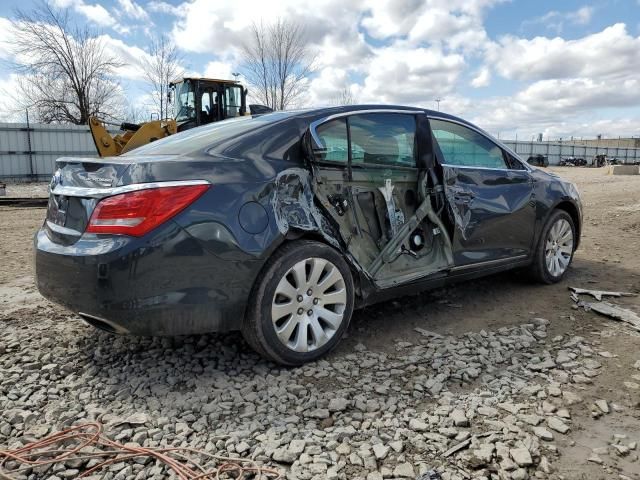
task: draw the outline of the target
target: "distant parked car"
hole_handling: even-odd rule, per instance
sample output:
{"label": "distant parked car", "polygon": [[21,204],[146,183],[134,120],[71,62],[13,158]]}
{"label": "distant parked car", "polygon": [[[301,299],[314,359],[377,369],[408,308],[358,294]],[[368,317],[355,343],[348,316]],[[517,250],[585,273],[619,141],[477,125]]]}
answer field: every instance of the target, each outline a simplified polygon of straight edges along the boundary
{"label": "distant parked car", "polygon": [[548,157],[540,154],[530,156],[527,160],[528,164],[540,167],[548,167],[549,165]]}
{"label": "distant parked car", "polygon": [[77,312],[87,323],[111,332],[144,335],[176,335],[240,329],[249,344],[268,359],[294,366],[319,358],[337,344],[347,328],[353,310],[379,301],[517,267],[528,267],[535,278],[547,285],[562,280],[580,240],[582,213],[578,191],[572,183],[526,163],[513,151],[469,122],[443,113],[410,107],[350,106],[270,113],[221,121],[172,135],[113,158],[60,158],[51,184],[47,216],[35,238],[37,286],[43,295]]}
{"label": "distant parked car", "polygon": [[578,167],[585,166],[587,165],[587,161],[583,158],[579,157],[575,157],[571,156],[573,157],[567,157],[560,160],[559,165],[562,166],[573,166]]}
{"label": "distant parked car", "polygon": [[611,165],[617,165],[620,163],[616,157],[609,157],[603,154],[594,156],[592,162],[592,166],[601,167]]}

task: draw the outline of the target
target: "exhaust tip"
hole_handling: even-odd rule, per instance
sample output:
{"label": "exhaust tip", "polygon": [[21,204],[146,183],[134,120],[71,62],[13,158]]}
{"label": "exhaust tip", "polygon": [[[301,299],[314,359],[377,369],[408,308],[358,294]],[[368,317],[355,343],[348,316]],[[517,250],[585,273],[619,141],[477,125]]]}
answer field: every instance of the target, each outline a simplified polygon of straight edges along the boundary
{"label": "exhaust tip", "polygon": [[101,330],[114,334],[125,334],[130,333],[126,329],[107,320],[99,317],[81,312],[77,313],[85,322],[94,327]]}

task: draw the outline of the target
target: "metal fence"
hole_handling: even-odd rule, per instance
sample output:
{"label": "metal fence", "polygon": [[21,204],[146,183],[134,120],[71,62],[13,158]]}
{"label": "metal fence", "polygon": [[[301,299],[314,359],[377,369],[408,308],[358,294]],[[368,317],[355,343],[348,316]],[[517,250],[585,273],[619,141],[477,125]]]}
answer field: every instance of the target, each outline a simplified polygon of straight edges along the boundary
{"label": "metal fence", "polygon": [[525,160],[530,156],[540,154],[547,156],[551,165],[555,165],[559,164],[561,158],[573,157],[585,159],[590,166],[593,158],[597,155],[605,155],[610,158],[616,158],[619,163],[630,164],[640,161],[640,149],[636,148],[602,147],[578,145],[565,142],[561,143],[547,142],[502,140],[503,142]]}
{"label": "metal fence", "polygon": [[[9,181],[49,180],[55,168],[55,159],[64,156],[87,157],[97,157],[95,147],[88,127],[71,125],[50,125],[19,123],[0,123],[0,180]],[[540,154],[548,156],[550,164],[558,164],[561,158],[572,156],[584,158],[590,163],[593,156],[601,154],[617,158],[620,163],[629,163],[640,162],[640,148],[594,147],[564,143],[502,140],[505,144],[514,150],[525,160],[531,155]]]}
{"label": "metal fence", "polygon": [[0,179],[11,181],[49,180],[55,168],[55,159],[64,156],[89,157],[98,157],[88,126],[64,125],[50,125],[19,123],[0,123]]}

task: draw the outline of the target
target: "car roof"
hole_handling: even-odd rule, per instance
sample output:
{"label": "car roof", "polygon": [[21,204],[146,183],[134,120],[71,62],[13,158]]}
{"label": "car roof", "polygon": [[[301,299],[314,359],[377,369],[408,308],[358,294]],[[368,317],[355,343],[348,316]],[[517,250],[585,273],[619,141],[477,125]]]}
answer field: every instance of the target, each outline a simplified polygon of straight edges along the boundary
{"label": "car roof", "polygon": [[440,111],[436,111],[419,107],[399,105],[379,104],[357,104],[359,105],[336,106],[324,107],[308,108],[293,110],[286,110],[283,112],[290,113],[293,117],[297,114],[303,115],[314,114],[323,114],[330,115],[340,113],[358,112],[364,110],[403,110],[426,113],[428,116],[432,116],[450,119],[469,124],[471,123],[463,119]]}
{"label": "car roof", "polygon": [[488,135],[483,129],[464,119],[447,113],[413,106],[381,104],[360,104],[362,105],[332,106],[280,111],[277,113],[285,114],[291,118],[312,116],[318,119],[338,114],[355,113],[362,111],[375,110],[401,110],[409,112],[424,113],[428,116],[446,120],[450,120],[467,125]]}

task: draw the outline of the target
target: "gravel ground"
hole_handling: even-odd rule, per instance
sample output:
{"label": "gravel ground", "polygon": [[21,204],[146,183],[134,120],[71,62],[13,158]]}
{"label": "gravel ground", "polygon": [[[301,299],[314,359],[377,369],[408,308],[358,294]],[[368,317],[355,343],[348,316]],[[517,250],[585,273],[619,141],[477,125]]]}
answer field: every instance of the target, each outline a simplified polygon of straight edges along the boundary
{"label": "gravel ground", "polygon": [[[97,420],[114,440],[149,446],[188,446],[223,455],[247,457],[281,469],[289,479],[352,479],[413,478],[434,470],[444,479],[583,479],[640,479],[640,465],[637,446],[640,436],[640,336],[624,325],[574,307],[566,286],[640,292],[640,260],[638,256],[640,221],[640,177],[605,177],[600,169],[555,169],[578,182],[587,210],[583,242],[565,283],[548,287],[531,284],[514,272],[382,304],[357,312],[344,342],[324,360],[299,368],[285,369],[260,360],[236,334],[154,339],[112,336],[92,329],[71,313],[40,298],[33,286],[30,237],[43,218],[43,209],[1,208],[0,223],[14,227],[2,230],[3,267],[0,282],[0,448],[15,447],[73,424]],[[169,478],[156,463],[119,463],[110,466],[95,479]],[[73,479],[83,466],[73,461],[29,473],[21,478]],[[627,297],[613,300],[640,313],[640,298]]]}

